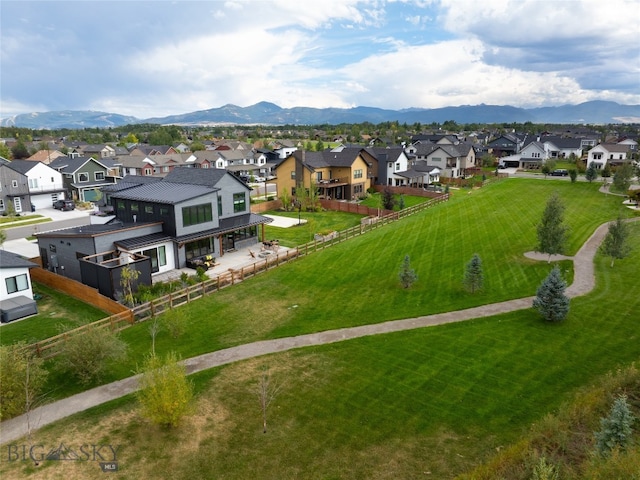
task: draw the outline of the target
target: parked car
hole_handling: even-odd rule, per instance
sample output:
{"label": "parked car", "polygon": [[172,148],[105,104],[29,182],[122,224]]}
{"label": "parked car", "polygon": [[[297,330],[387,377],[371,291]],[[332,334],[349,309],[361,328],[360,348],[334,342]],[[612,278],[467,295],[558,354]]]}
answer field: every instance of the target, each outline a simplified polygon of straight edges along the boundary
{"label": "parked car", "polygon": [[552,176],[568,176],[568,170],[564,169],[556,169],[549,174]]}
{"label": "parked car", "polygon": [[67,211],[74,210],[75,208],[75,203],[71,200],[58,200],[53,203],[53,207],[56,209],[63,211]]}

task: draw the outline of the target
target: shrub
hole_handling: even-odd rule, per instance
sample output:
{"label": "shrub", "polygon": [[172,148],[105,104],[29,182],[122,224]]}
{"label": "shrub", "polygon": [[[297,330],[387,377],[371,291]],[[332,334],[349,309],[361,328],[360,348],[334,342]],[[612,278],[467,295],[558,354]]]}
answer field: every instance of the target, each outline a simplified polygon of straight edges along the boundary
{"label": "shrub", "polygon": [[634,421],[634,417],[627,402],[627,396],[623,394],[616,399],[612,407],[608,417],[601,419],[601,430],[595,433],[596,445],[596,450],[600,455],[605,456],[609,455],[613,450],[618,449],[624,450],[631,441],[632,425]]}
{"label": "shrub", "polygon": [[185,367],[179,363],[175,352],[170,352],[164,360],[154,355],[148,356],[139,372],[141,376],[139,383],[140,389],[136,394],[141,407],[142,415],[153,423],[161,426],[176,427],[183,416],[189,412],[193,395],[193,384],[187,377]]}
{"label": "shrub", "polygon": [[126,354],[126,344],[113,332],[106,328],[98,328],[94,326],[90,326],[82,331],[71,335],[65,341],[59,365],[82,383],[86,384],[101,377],[111,363],[123,359]]}

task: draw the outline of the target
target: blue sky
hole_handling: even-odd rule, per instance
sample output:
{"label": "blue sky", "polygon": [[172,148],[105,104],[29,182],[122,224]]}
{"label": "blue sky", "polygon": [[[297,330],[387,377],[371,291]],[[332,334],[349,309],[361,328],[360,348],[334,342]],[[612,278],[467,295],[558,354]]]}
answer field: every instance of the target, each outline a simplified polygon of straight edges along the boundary
{"label": "blue sky", "polygon": [[103,1],[0,1],[0,118],[23,113],[62,110],[98,110],[147,118],[214,108],[230,103],[245,107],[265,100],[281,106],[340,107],[368,106],[394,109],[486,104],[532,107],[580,103],[591,100],[610,100],[625,104],[640,104],[640,46],[637,23],[640,13],[640,0],[355,0]]}

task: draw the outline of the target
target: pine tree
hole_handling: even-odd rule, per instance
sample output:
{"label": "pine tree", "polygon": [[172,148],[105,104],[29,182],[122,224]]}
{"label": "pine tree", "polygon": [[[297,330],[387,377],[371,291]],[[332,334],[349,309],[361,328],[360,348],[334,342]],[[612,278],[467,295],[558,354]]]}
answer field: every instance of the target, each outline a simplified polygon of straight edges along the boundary
{"label": "pine tree", "polygon": [[594,162],[590,163],[585,173],[585,178],[590,182],[591,182],[597,178],[598,174],[597,170],[595,167]]}
{"label": "pine tree", "polygon": [[569,311],[569,298],[564,295],[566,284],[562,278],[559,268],[556,265],[540,286],[537,291],[536,297],[533,301],[533,307],[542,315],[544,319],[550,322],[558,322],[565,319]]}
{"label": "pine tree", "polygon": [[537,228],[538,244],[538,251],[549,254],[549,263],[551,255],[563,253],[566,240],[567,229],[563,224],[563,219],[564,207],[558,195],[555,192],[549,199],[547,203],[540,223]]}
{"label": "pine tree", "polygon": [[631,440],[632,428],[634,417],[630,410],[626,395],[621,395],[615,401],[608,417],[601,419],[601,430],[595,433],[596,445],[596,449],[601,455],[606,456],[615,448],[619,448],[624,450]]}
{"label": "pine tree", "polygon": [[601,252],[605,255],[611,257],[611,267],[613,267],[615,259],[621,259],[627,256],[630,251],[630,247],[627,243],[627,240],[629,233],[627,225],[626,225],[619,216],[615,223],[610,223],[607,235],[606,235],[600,248]]}
{"label": "pine tree", "polygon": [[418,279],[417,275],[413,269],[411,268],[409,255],[405,255],[403,263],[401,269],[399,273],[399,278],[401,283],[404,288],[408,288]]}
{"label": "pine tree", "polygon": [[463,282],[465,286],[471,293],[475,293],[476,291],[481,289],[483,285],[483,275],[482,262],[478,254],[474,254],[470,261],[467,263]]}

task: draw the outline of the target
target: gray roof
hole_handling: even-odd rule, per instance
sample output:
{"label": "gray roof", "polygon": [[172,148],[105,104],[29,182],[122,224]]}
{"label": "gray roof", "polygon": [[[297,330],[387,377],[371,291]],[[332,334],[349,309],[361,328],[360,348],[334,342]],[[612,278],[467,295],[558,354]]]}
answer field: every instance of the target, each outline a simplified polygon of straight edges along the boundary
{"label": "gray roof", "polygon": [[77,157],[73,158],[67,157],[58,157],[52,161],[49,165],[50,167],[55,169],[64,173],[74,173],[89,161],[94,161],[106,168],[107,167],[102,161],[96,160],[90,157]]}
{"label": "gray roof", "polygon": [[[184,183],[176,183],[165,180],[153,183],[144,184],[116,192],[111,193],[112,198],[168,204],[175,204],[215,192],[220,189],[214,188],[202,185],[191,184],[186,188]],[[197,171],[204,171],[204,169]]]}
{"label": "gray roof", "polygon": [[178,184],[185,184],[206,186],[213,187],[227,174],[226,170],[212,168],[204,169],[184,167],[175,167],[164,178],[163,182],[170,182]]}
{"label": "gray roof", "polygon": [[17,254],[0,249],[0,268],[31,268],[38,267],[38,265],[24,258]]}
{"label": "gray roof", "polygon": [[32,161],[26,160],[14,160],[9,162],[9,166],[14,170],[26,175],[27,172],[29,171],[41,162]]}
{"label": "gray roof", "polygon": [[146,176],[134,175],[127,175],[120,180],[116,183],[105,186],[102,189],[103,192],[116,192],[124,190],[138,186],[144,184],[157,183],[155,182],[163,181],[161,177]]}
{"label": "gray roof", "polygon": [[240,228],[262,224],[269,223],[274,219],[251,213],[248,214],[235,216],[222,219],[220,221],[219,227],[214,229],[199,232],[178,237],[175,240],[180,243],[189,242],[219,234],[236,230]]}
{"label": "gray roof", "polygon": [[135,237],[119,240],[113,243],[124,250],[132,250],[166,242],[172,240],[172,237],[162,232],[160,232],[137,237]]}

